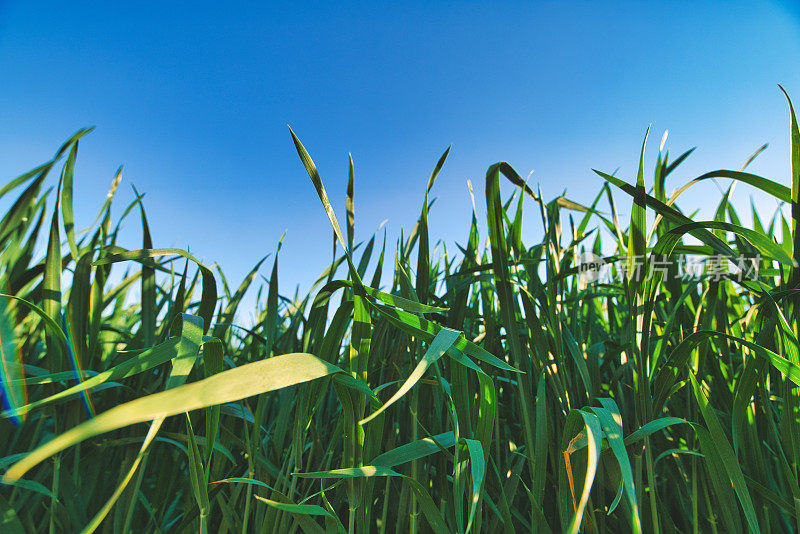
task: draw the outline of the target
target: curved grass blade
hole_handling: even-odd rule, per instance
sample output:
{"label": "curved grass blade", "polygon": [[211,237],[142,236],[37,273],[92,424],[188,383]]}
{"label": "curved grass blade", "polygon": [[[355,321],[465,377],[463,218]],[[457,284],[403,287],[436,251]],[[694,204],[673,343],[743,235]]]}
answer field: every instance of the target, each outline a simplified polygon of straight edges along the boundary
{"label": "curved grass blade", "polygon": [[593,414],[579,410],[571,411],[572,417],[578,414],[582,417],[586,430],[586,436],[588,449],[586,473],[582,492],[580,500],[574,514],[568,530],[572,534],[577,534],[579,531],[596,473],[601,449],[602,432],[601,425],[597,417]]}
{"label": "curved grass blade", "polygon": [[422,458],[451,447],[455,444],[455,435],[451,432],[446,432],[440,434],[412,442],[383,453],[373,459],[369,464],[384,467],[392,467],[418,459]]}
{"label": "curved grass blade", "polygon": [[120,252],[104,256],[92,263],[96,266],[103,265],[124,261],[136,261],[143,263],[151,258],[169,255],[177,255],[185,258],[195,263],[201,271],[202,277],[202,294],[198,314],[203,319],[204,329],[202,333],[206,333],[212,324],[213,316],[217,301],[217,287],[212,271],[193,256],[184,250],[172,248],[165,249],[155,249]]}
{"label": "curved grass blade", "polygon": [[641,522],[634,484],[633,473],[627,451],[624,444],[623,437],[622,418],[615,402],[609,398],[599,398],[598,401],[604,408],[591,408],[600,422],[605,436],[618,462],[622,479],[619,492],[609,509],[608,514],[613,512],[622,495],[623,487],[632,512],[631,520],[634,532],[638,533],[642,531]]}
{"label": "curved grass blade", "polygon": [[12,481],[20,478],[25,472],[50,456],[70,446],[102,433],[137,423],[149,421],[219,404],[230,402],[341,372],[341,369],[310,354],[294,353],[275,357],[234,368],[196,382],[134,400],[100,414],[95,418],[73,428],[41,446],[10,468],[3,478]]}
{"label": "curved grass blade", "polygon": [[430,366],[445,354],[462,333],[448,328],[442,328],[436,335],[415,368],[410,375],[394,395],[379,408],[370,415],[358,422],[362,425],[365,424],[381,414],[390,406],[405,395],[419,380]]}

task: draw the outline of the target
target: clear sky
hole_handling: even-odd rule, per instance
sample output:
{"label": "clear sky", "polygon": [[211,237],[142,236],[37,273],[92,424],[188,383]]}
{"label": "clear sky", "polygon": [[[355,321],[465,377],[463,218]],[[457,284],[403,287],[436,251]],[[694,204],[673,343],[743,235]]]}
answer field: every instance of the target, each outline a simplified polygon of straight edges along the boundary
{"label": "clear sky", "polygon": [[[92,222],[118,165],[126,165],[116,213],[132,198],[130,183],[143,192],[156,247],[187,247],[208,263],[219,262],[234,284],[287,233],[281,255],[282,293],[299,284],[306,289],[329,261],[331,228],[295,152],[286,125],[290,124],[313,156],[342,221],[349,151],[355,160],[356,239],[365,241],[386,218],[391,252],[400,228],[411,229],[418,215],[425,184],[438,156],[452,143],[453,149],[433,193],[438,199],[430,217],[431,233],[452,243],[465,241],[471,211],[466,179],[472,179],[481,213],[485,170],[492,162],[507,160],[550,198],[566,190],[569,197],[587,203],[601,184],[592,167],[633,178],[642,134],[653,123],[649,155],[654,157],[664,129],[671,130],[667,146],[674,155],[696,144],[699,148],[667,189],[710,169],[739,167],[760,144],[771,143],[751,169],[788,185],[788,118],[777,84],[781,82],[800,105],[800,10],[785,2],[671,2],[393,3],[262,3],[259,7],[233,2],[153,3],[0,1],[0,173],[5,181],[49,158],[61,142],[80,127],[94,125],[97,129],[82,142],[76,172],[76,221],[79,228]],[[682,205],[708,208],[717,188],[710,183]],[[122,245],[138,248],[138,219],[131,217]],[[526,228],[529,244],[540,228],[533,204]],[[736,191],[746,206],[748,190]]]}

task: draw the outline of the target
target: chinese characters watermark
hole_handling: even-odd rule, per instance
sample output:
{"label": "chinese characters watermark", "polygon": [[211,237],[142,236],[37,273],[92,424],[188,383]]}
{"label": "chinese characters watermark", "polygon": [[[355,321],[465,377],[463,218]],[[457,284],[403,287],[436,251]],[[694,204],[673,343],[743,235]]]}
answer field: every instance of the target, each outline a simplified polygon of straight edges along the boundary
{"label": "chinese characters watermark", "polygon": [[744,280],[757,281],[762,258],[761,255],[729,257],[721,254],[715,255],[683,255],[670,257],[648,256],[627,256],[608,258],[603,258],[592,253],[582,253],[576,259],[579,278],[582,285],[596,282],[609,283],[626,279],[633,281],[643,281],[658,275],[664,280],[671,278],[677,278],[683,281],[693,281],[706,280],[711,281],[732,280],[740,282]]}

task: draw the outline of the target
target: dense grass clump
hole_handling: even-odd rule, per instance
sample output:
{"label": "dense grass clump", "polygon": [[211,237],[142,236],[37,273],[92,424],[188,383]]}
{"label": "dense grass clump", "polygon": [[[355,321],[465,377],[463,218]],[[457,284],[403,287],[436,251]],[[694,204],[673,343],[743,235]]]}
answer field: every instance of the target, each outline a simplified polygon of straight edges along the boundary
{"label": "dense grass clump", "polygon": [[[237,287],[183,250],[154,248],[141,197],[112,218],[111,201],[119,175],[92,228],[77,233],[72,214],[73,168],[84,129],[67,141],[51,160],[5,185],[0,195],[20,194],[0,221],[0,347],[4,412],[0,424],[0,532],[17,532],[341,532],[795,532],[800,530],[800,361],[798,338],[800,311],[800,134],[791,104],[791,187],[742,171],[720,170],[700,176],[668,197],[665,182],[691,151],[673,159],[660,152],[654,172],[644,172],[644,144],[637,178],[632,182],[598,171],[599,194],[589,207],[560,197],[545,203],[506,162],[490,166],[484,180],[488,235],[481,235],[475,214],[456,252],[441,245],[432,253],[428,224],[429,196],[448,153],[444,152],[427,183],[418,224],[390,250],[374,236],[366,243],[354,244],[353,168],[351,163],[344,230],[340,227],[312,159],[293,132],[293,141],[335,230],[333,261],[308,295],[282,296],[275,252],[268,284],[258,290],[255,326],[246,328],[233,320],[263,261]],[[691,185],[711,178],[744,182],[790,206],[765,219],[753,210],[751,227],[744,227],[725,192],[711,221],[694,221],[675,201]],[[140,216],[143,241],[130,249],[117,242],[120,221]],[[530,245],[521,241],[525,199],[543,230],[543,241]],[[620,222],[615,202],[633,197],[630,222]],[[687,258],[704,259],[705,272],[686,275]],[[516,188],[510,199],[500,194],[505,178]],[[605,264],[599,272],[585,269],[587,257]],[[36,243],[47,243],[44,259],[35,259]]]}

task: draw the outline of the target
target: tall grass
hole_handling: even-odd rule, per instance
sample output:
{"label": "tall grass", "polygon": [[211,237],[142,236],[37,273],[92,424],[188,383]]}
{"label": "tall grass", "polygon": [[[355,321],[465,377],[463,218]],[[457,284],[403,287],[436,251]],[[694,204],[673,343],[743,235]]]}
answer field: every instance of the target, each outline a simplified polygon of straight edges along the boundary
{"label": "tall grass", "polygon": [[[800,359],[798,348],[800,257],[800,135],[791,102],[791,187],[742,171],[717,170],[698,177],[668,197],[666,181],[692,151],[675,158],[660,150],[654,171],[644,169],[644,142],[637,177],[630,181],[598,170],[598,195],[589,207],[562,197],[546,202],[506,162],[489,166],[484,184],[488,234],[482,236],[476,213],[457,250],[432,244],[428,221],[436,178],[449,152],[436,163],[423,194],[419,221],[393,248],[376,234],[366,243],[354,243],[356,215],[351,161],[344,228],[340,226],[312,158],[292,131],[293,142],[333,227],[335,243],[331,263],[307,295],[284,296],[279,289],[278,251],[258,263],[237,287],[181,249],[155,249],[140,196],[114,218],[111,205],[119,174],[92,227],[76,232],[72,206],[74,162],[87,130],[78,131],[49,161],[0,188],[0,197],[19,194],[0,221],[0,338],[4,411],[0,424],[0,532],[351,532],[795,532],[800,530]],[[764,218],[753,209],[751,227],[744,227],[726,191],[711,221],[696,221],[677,206],[679,194],[707,179],[745,182],[791,207]],[[723,263],[755,258],[759,278],[717,273],[681,278],[679,261],[690,254]],[[589,252],[612,264],[610,279],[588,280],[580,262]],[[139,217],[143,242],[124,249],[117,240],[121,221]],[[246,291],[257,291],[254,327],[237,326],[235,318]],[[523,243],[522,223],[542,225],[542,242]],[[264,261],[272,271],[265,287],[251,288]],[[621,222],[616,205],[632,201],[630,221]],[[515,187],[510,199],[500,191],[507,179]],[[37,243],[47,243],[44,259],[36,260]]]}

